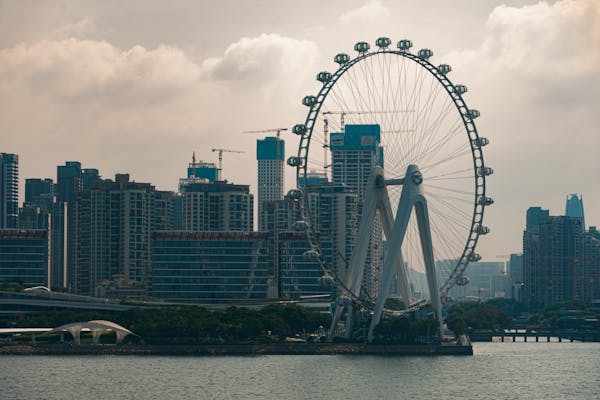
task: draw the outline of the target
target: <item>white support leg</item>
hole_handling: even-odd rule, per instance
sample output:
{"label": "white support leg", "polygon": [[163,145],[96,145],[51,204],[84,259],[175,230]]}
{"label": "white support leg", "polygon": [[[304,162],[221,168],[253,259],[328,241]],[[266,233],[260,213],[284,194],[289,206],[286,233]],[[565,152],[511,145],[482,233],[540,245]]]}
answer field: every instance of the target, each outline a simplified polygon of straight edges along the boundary
{"label": "white support leg", "polygon": [[[418,191],[414,183],[408,182],[404,182],[391,236],[388,240],[388,246],[389,250],[385,261],[381,278],[381,283],[380,290],[384,288],[383,293],[387,293],[386,289],[391,282],[394,271],[400,259],[401,249],[412,210]],[[374,336],[374,329],[381,319],[385,298],[380,294],[377,299],[368,334],[368,340],[371,341]],[[408,177],[413,166],[410,166],[407,172]]]}
{"label": "white support leg", "polygon": [[[381,168],[375,167],[373,171],[366,189],[365,203],[363,205],[359,228],[359,234],[355,241],[351,261],[347,272],[345,285],[355,296],[359,296],[364,275],[364,269],[369,246],[372,227],[372,222],[375,217],[377,202],[376,182],[378,176],[382,174]],[[330,335],[333,333],[343,313],[343,309],[347,307],[347,313],[345,331],[345,337],[351,337],[353,329],[353,306],[342,303],[335,312],[330,329]]]}
{"label": "white support leg", "polygon": [[425,265],[427,278],[431,300],[432,307],[435,313],[436,318],[439,324],[440,338],[441,338],[443,324],[441,310],[442,312],[441,302],[436,273],[435,266],[428,211],[427,202],[424,196],[419,195],[415,204],[415,208],[419,231],[420,238]]}
{"label": "white support leg", "polygon": [[[396,278],[399,286],[400,292],[406,307],[410,306],[412,299],[412,293],[410,289],[406,264],[404,262],[401,250],[399,248],[399,260],[396,266]],[[383,188],[380,194],[380,198],[379,209],[382,216],[382,223],[385,236],[388,241],[391,239],[394,218],[392,212],[388,193],[386,188]],[[386,291],[385,296],[387,297],[388,293]]]}

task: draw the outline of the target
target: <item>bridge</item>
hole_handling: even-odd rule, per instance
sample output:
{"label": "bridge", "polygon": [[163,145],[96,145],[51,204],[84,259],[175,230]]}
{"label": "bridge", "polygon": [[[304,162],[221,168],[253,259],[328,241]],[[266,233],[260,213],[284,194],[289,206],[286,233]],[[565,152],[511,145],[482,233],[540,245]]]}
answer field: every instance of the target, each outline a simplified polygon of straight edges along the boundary
{"label": "bridge", "polygon": [[253,301],[241,301],[225,303],[195,303],[167,302],[156,300],[146,300],[130,299],[126,300],[101,298],[57,292],[14,292],[0,291],[0,317],[14,317],[20,315],[42,313],[51,310],[83,310],[113,312],[118,312],[136,308],[153,308],[191,306],[198,306],[218,311],[223,311],[232,306],[254,309],[259,309],[272,304],[297,304],[310,309],[324,312],[330,310],[330,299],[311,298],[296,300],[289,300],[269,299]]}
{"label": "bridge", "polygon": [[600,332],[589,330],[548,329],[540,329],[534,330],[526,329],[520,330],[507,330],[495,332],[483,333],[474,333],[468,334],[472,342],[492,342],[495,338],[501,342],[544,342],[548,343],[553,341],[558,342],[568,341],[569,342],[600,342]]}

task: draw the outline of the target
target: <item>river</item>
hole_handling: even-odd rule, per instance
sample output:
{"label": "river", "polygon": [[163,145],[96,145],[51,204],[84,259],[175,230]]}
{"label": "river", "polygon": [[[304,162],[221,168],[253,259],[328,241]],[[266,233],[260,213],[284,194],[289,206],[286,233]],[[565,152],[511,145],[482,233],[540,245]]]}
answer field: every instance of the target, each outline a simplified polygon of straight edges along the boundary
{"label": "river", "polygon": [[169,399],[458,399],[600,399],[600,343],[474,343],[474,356],[387,357],[367,356],[273,356],[217,357],[119,356],[0,356],[0,399]]}

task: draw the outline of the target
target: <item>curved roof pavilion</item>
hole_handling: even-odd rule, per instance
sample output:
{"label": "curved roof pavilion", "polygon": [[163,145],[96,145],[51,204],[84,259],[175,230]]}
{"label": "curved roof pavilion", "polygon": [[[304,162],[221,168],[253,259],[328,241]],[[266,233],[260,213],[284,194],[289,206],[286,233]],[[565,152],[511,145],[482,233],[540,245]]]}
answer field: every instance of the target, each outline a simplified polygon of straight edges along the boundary
{"label": "curved roof pavilion", "polygon": [[53,329],[53,330],[48,333],[56,333],[69,332],[73,337],[76,344],[80,344],[80,335],[82,331],[88,331],[92,332],[93,341],[96,345],[99,341],[100,336],[106,332],[114,331],[116,334],[116,342],[117,344],[121,343],[126,336],[135,334],[129,330],[113,322],[104,320],[93,320],[86,322],[78,322],[66,324]]}

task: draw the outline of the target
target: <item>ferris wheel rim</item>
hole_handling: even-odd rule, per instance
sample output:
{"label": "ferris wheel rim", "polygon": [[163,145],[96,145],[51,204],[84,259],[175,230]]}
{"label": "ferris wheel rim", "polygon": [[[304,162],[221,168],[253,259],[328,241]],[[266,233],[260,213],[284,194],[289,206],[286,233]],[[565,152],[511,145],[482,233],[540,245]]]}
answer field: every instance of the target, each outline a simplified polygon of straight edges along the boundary
{"label": "ferris wheel rim", "polygon": [[[371,57],[386,54],[403,57],[419,65],[426,70],[442,85],[460,116],[470,147],[474,175],[473,208],[469,233],[462,252],[449,276],[439,289],[443,300],[447,299],[448,291],[459,282],[470,262],[475,262],[479,256],[474,252],[481,234],[476,227],[481,226],[486,206],[486,166],[484,160],[482,146],[473,116],[462,95],[446,74],[430,62],[427,57],[421,57],[408,51],[380,47],[377,51],[359,51],[358,55],[340,64],[339,68],[326,80],[316,96],[312,96],[314,101],[310,106],[304,125],[304,130],[300,135],[300,142],[297,155],[296,176],[298,189],[302,190],[306,188],[309,164],[309,150],[316,122],[321,112],[321,108],[330,92],[343,75],[358,63]],[[314,231],[314,227],[309,223],[307,235],[312,248],[320,249],[319,242]],[[310,221],[311,210],[306,202],[307,196],[304,196],[303,212],[307,215],[306,221]],[[319,263],[325,273],[330,273],[322,257],[322,252],[318,250],[319,258]],[[348,290],[337,277],[332,276],[335,284],[348,294]]]}

